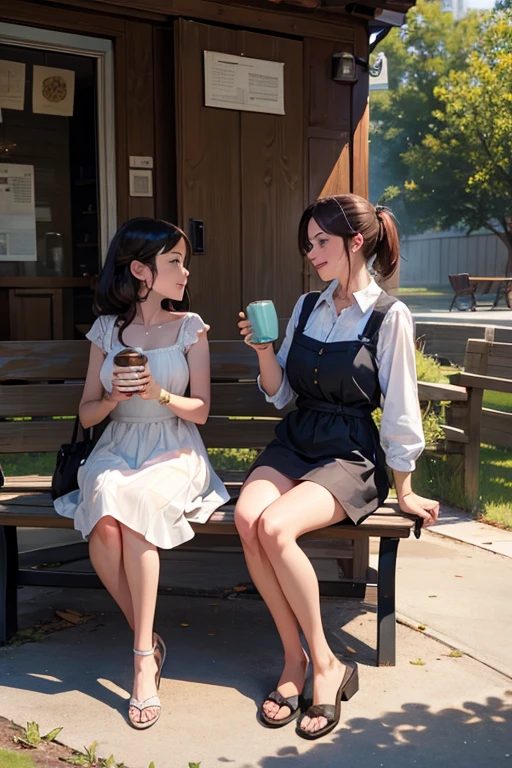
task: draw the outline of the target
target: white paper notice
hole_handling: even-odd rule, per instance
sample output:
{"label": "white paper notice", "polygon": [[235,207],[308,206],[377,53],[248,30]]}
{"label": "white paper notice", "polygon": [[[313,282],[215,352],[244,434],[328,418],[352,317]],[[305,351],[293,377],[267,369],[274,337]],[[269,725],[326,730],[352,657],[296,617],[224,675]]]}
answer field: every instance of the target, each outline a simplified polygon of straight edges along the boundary
{"label": "white paper notice", "polygon": [[16,62],[5,60],[0,60],[0,108],[5,109],[24,110],[25,85],[25,77],[26,65],[22,62]]}
{"label": "white paper notice", "polygon": [[205,91],[205,106],[277,114],[284,115],[284,63],[231,55],[208,51],[204,51]]}
{"label": "white paper notice", "polygon": [[33,112],[39,114],[47,114],[65,116],[72,116],[74,103],[75,71],[35,65],[33,69]]}
{"label": "white paper notice", "polygon": [[34,184],[34,165],[0,164],[0,261],[37,261]]}

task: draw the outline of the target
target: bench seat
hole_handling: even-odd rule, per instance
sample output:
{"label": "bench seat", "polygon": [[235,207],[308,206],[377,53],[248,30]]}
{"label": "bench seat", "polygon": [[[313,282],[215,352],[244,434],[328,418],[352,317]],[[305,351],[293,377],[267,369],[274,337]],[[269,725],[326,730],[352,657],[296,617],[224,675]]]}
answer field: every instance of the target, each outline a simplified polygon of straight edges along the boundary
{"label": "bench seat", "polygon": [[[68,442],[78,408],[87,369],[89,343],[84,341],[0,342],[0,453],[56,452],[62,443]],[[415,522],[400,515],[396,504],[390,502],[369,517],[359,526],[339,525],[312,532],[301,538],[300,545],[319,567],[321,595],[364,598],[368,584],[377,584],[377,660],[380,665],[395,664],[395,574],[397,550],[400,539],[409,537]],[[34,476],[8,477],[0,493],[0,643],[6,643],[17,629],[17,592],[19,586],[101,587],[97,574],[72,570],[74,562],[87,556],[87,544],[79,541],[59,546],[41,547],[19,554],[17,528],[72,529],[73,522],[56,514],[50,496],[50,478]],[[236,449],[231,465],[235,467],[252,458],[243,449],[259,451],[272,440],[278,420],[293,404],[280,413],[263,398],[256,385],[258,367],[255,353],[241,341],[215,341],[210,343],[212,388],[211,412],[208,422],[199,428],[205,444],[214,449]],[[193,525],[196,536],[180,548],[217,552],[241,552],[241,546],[233,519],[234,501],[217,510],[206,524]],[[218,472],[235,500],[244,479],[245,472],[233,468]],[[369,537],[380,539],[378,574],[369,566]],[[208,593],[207,583],[204,590],[190,590],[190,593]]]}

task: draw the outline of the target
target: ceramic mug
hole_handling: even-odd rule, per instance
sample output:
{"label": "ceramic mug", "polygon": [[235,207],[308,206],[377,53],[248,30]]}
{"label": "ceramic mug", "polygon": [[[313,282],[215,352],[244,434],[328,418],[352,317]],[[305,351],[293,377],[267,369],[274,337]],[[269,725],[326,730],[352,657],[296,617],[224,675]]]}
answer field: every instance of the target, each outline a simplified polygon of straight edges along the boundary
{"label": "ceramic mug", "polygon": [[250,303],[246,309],[246,316],[252,326],[250,342],[254,344],[265,344],[276,340],[279,336],[278,319],[275,307],[271,300],[261,300]]}

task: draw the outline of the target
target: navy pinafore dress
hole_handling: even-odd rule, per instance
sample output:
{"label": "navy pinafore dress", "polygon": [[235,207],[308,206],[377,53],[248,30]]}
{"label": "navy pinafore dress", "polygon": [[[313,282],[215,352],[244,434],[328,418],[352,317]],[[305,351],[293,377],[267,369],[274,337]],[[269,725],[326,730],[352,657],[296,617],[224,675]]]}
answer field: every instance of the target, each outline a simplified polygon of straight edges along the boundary
{"label": "navy pinafore dress", "polygon": [[257,466],[270,466],[290,479],[315,482],[327,488],[343,507],[351,521],[356,524],[376,510],[386,499],[389,489],[384,453],[380,444],[379,434],[371,414],[380,404],[381,393],[375,356],[379,329],[389,308],[397,300],[383,292],[379,298],[361,336],[355,341],[320,342],[304,334],[306,323],[318,300],[319,292],[313,292],[306,295],[286,363],[286,372],[290,385],[296,394],[296,409],[288,413],[276,427],[275,438],[260,455],[251,467],[251,473]]}

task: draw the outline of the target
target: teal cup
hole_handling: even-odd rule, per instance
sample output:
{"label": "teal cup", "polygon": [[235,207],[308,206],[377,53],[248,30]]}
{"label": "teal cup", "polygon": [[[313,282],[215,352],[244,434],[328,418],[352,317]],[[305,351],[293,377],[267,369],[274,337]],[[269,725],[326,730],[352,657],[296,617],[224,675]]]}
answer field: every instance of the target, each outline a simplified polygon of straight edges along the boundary
{"label": "teal cup", "polygon": [[246,309],[246,316],[252,326],[250,342],[254,344],[262,344],[274,341],[278,338],[279,334],[277,314],[272,300],[261,300],[250,303]]}

